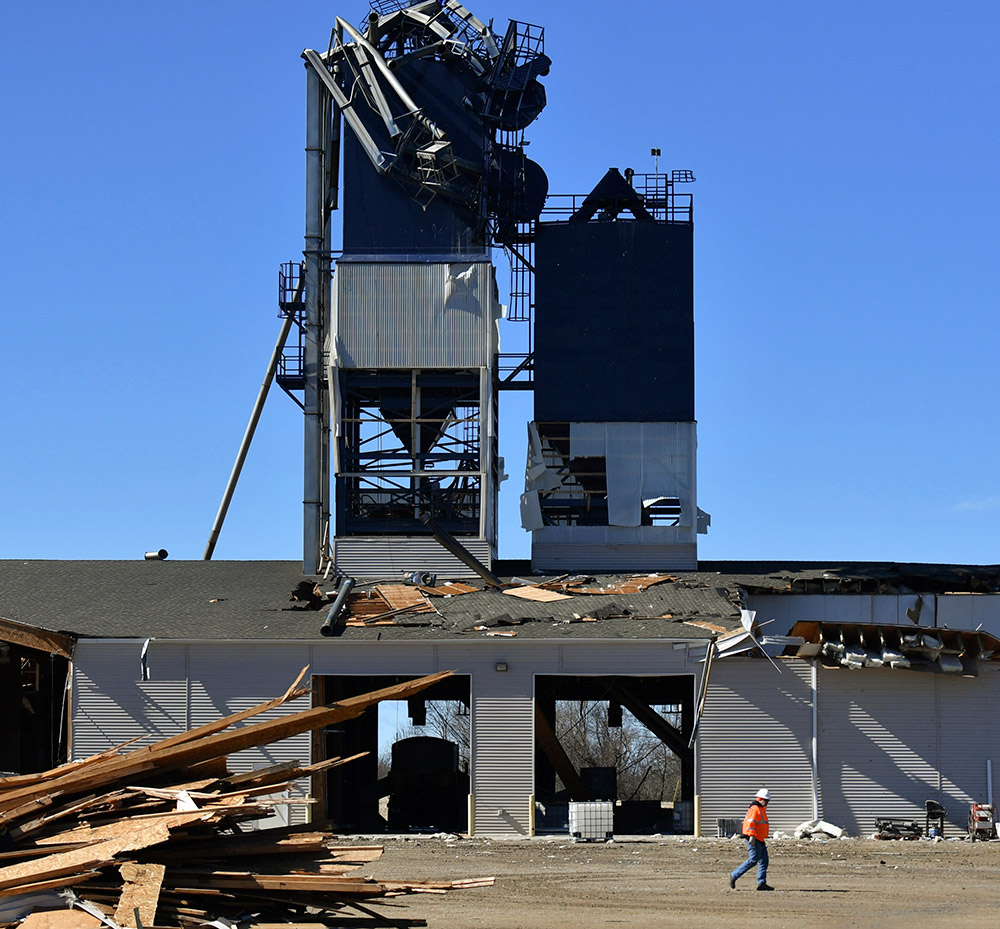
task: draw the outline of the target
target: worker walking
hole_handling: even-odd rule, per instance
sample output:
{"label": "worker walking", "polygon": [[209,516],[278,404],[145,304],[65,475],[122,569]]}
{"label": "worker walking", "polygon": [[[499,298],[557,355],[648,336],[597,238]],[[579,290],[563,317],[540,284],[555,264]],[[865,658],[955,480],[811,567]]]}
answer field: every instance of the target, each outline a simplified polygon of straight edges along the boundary
{"label": "worker walking", "polygon": [[770,796],[768,788],[760,788],[749,808],[742,825],[742,834],[746,841],[748,850],[748,858],[729,875],[728,883],[731,889],[736,889],[736,881],[756,864],[757,868],[757,891],[773,891],[773,887],[767,884],[766,879],[769,860],[766,842],[769,832],[769,827],[766,809]]}

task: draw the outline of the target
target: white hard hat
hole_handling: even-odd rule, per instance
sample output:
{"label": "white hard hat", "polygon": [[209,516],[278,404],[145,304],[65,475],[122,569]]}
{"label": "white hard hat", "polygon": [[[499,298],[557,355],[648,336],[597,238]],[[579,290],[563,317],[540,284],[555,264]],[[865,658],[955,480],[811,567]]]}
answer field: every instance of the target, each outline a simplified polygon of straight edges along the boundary
{"label": "white hard hat", "polygon": [[762,800],[770,800],[770,791],[766,788],[762,788],[756,793],[756,798]]}

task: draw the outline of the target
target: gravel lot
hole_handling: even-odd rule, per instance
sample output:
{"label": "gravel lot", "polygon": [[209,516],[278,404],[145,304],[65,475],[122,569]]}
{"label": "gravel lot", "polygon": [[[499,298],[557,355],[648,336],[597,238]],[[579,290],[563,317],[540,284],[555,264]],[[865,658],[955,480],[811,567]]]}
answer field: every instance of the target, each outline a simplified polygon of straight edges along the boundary
{"label": "gravel lot", "polygon": [[519,840],[386,836],[358,838],[359,843],[384,843],[385,855],[363,872],[376,878],[449,879],[495,876],[496,886],[431,895],[406,896],[374,908],[388,916],[426,919],[430,929],[582,929],[619,925],[711,927],[898,927],[994,927],[1000,917],[1000,842],[770,839],[769,882],[776,887],[776,893],[756,893],[754,874],[745,875],[734,892],[727,887],[727,874],[744,856],[741,840],[652,837],[619,838],[609,843],[574,843],[562,836]]}

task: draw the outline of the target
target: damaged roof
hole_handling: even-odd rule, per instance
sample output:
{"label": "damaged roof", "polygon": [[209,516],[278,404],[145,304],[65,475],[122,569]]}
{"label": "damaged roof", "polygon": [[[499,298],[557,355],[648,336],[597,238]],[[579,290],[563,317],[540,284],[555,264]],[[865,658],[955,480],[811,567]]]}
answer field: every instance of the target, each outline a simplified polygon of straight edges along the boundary
{"label": "damaged roof", "polygon": [[[489,589],[480,579],[446,588],[442,578],[436,588],[404,587],[399,580],[358,582],[343,613],[333,625],[334,638],[350,641],[514,637],[529,639],[591,638],[598,639],[701,638],[740,629],[740,609],[746,593],[840,593],[995,592],[1000,584],[1000,567],[926,565],[710,562],[697,572],[549,578],[527,576],[527,565],[508,563],[504,589]],[[311,599],[291,600],[291,592],[302,586],[301,564],[296,561],[92,561],[0,560],[0,618],[78,637],[214,640],[318,639],[337,585],[336,579],[310,579]]]}

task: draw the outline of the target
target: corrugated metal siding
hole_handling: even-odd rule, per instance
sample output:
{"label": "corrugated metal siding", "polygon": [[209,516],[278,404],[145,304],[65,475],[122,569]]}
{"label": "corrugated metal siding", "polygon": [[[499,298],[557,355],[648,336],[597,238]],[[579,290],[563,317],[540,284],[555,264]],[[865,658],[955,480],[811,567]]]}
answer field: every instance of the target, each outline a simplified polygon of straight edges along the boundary
{"label": "corrugated metal siding", "polygon": [[[405,572],[417,569],[436,572],[453,578],[476,577],[475,573],[432,539],[425,537],[365,537],[338,537],[333,540],[333,554],[334,566],[339,572],[355,577],[399,577]],[[488,540],[462,537],[460,541],[464,547],[486,566],[490,567],[495,559],[495,551]]]}
{"label": "corrugated metal siding", "polygon": [[[192,725],[198,726],[269,700],[285,691],[304,664],[302,645],[277,646],[272,643],[263,646],[233,642],[190,645],[189,656]],[[229,757],[230,771],[239,772],[291,761],[309,762],[311,758],[311,735],[307,732],[274,743],[237,752]],[[311,697],[305,697],[254,717],[254,722],[278,718],[311,706]],[[289,823],[300,823],[306,820],[305,806],[290,809]],[[304,796],[308,789],[308,781],[297,783],[298,790],[292,795]]]}
{"label": "corrugated metal siding", "polygon": [[161,738],[181,732],[187,727],[187,706],[186,681],[183,675],[184,646],[150,643],[149,666],[154,679],[142,682],[139,659],[142,643],[134,641],[109,643],[83,639],[78,642],[72,665],[72,696],[71,759],[80,759],[122,742],[142,736]]}
{"label": "corrugated metal siding", "polygon": [[[496,348],[495,319],[498,307],[494,299],[493,268],[489,262],[447,264],[388,262],[339,262],[336,275],[335,340],[338,366],[346,368],[491,367]],[[449,278],[459,278],[464,274],[471,275],[469,287],[449,288]]]}
{"label": "corrugated metal siding", "polygon": [[520,672],[515,663],[507,673],[493,672],[493,676],[482,675],[473,687],[474,706],[472,736],[472,790],[475,800],[475,832],[479,835],[529,834],[530,826],[529,798],[533,792],[534,756],[534,733],[532,675],[526,665]]}
{"label": "corrugated metal siding", "polygon": [[712,667],[705,710],[701,723],[696,751],[696,789],[700,797],[701,830],[703,835],[714,835],[717,818],[741,819],[758,788],[766,785],[775,797],[768,811],[772,830],[790,830],[813,817],[811,666],[806,662],[781,662],[781,673],[760,659],[728,658],[716,661]]}
{"label": "corrugated metal siding", "polygon": [[937,724],[936,675],[904,671],[821,669],[819,673],[819,760],[823,817],[854,834],[871,834],[878,816],[924,818],[924,800],[938,798],[939,731]]}
{"label": "corrugated metal siding", "polygon": [[[559,530],[564,527],[548,527],[533,531],[531,556],[532,570],[557,573],[582,570],[616,572],[671,570],[697,570],[697,543],[651,544],[644,540],[623,544],[594,542],[583,544],[564,541],[547,541],[550,530]],[[605,527],[580,527],[588,529]]]}
{"label": "corrugated metal siding", "polygon": [[[607,674],[646,675],[700,674],[701,664],[687,662],[688,649],[682,648],[674,649],[671,642],[616,642],[613,648],[609,648],[606,643],[594,643],[590,649],[575,648],[564,649],[558,672],[562,674],[597,675]],[[698,653],[698,659],[705,653],[703,648]],[[692,648],[698,648],[693,642]]]}
{"label": "corrugated metal siding", "polygon": [[[986,803],[1000,772],[1000,733],[1000,715],[996,712],[1000,699],[1000,669],[981,661],[977,680],[940,675],[934,676],[938,689],[938,705],[942,790],[939,800],[945,807],[948,822],[961,831],[967,829],[967,817],[971,803]],[[994,785],[990,785],[987,779],[987,759],[992,761]],[[991,793],[995,803],[1000,793],[995,790]]]}

